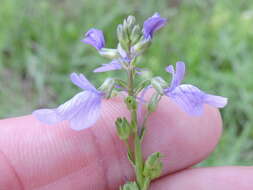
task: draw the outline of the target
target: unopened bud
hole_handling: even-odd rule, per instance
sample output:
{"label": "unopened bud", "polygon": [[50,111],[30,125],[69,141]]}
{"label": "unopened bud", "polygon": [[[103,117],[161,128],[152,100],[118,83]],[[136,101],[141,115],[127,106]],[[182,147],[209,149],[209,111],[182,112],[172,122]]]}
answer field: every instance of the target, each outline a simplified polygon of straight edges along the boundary
{"label": "unopened bud", "polygon": [[141,29],[139,25],[135,25],[131,33],[130,40],[131,38],[131,43],[132,45],[136,44],[139,40],[141,36],[142,32],[141,34]]}
{"label": "unopened bud", "polygon": [[116,49],[102,48],[103,49],[99,50],[100,55],[106,58],[113,59],[115,59],[119,57],[118,50]]}
{"label": "unopened bud", "polygon": [[140,41],[131,48],[131,51],[136,54],[140,54],[142,53],[150,46],[151,42],[149,39],[143,39]]}
{"label": "unopened bud", "polygon": [[127,17],[126,21],[127,27],[128,32],[129,30],[129,34],[131,32],[135,24],[136,20],[134,16],[131,15]]}
{"label": "unopened bud", "polygon": [[132,131],[132,129],[129,123],[126,118],[117,118],[116,123],[115,121],[117,132],[118,135],[121,140],[127,140],[129,137]]}
{"label": "unopened bud", "polygon": [[112,92],[115,86],[115,79],[111,78],[107,78],[104,82],[99,88],[99,90],[100,90],[106,94],[105,96],[106,98],[110,98],[112,94]]}
{"label": "unopened bud", "polygon": [[153,179],[159,177],[161,175],[162,171],[163,163],[162,165],[161,158],[162,157],[161,153],[157,152],[152,154],[151,154],[145,162],[143,173],[143,175],[146,177],[150,177],[148,178]]}
{"label": "unopened bud", "polygon": [[127,31],[124,29],[122,24],[119,24],[117,28],[117,34],[118,40],[121,46],[124,50],[127,50],[128,48],[129,39],[128,36]]}
{"label": "unopened bud", "polygon": [[136,182],[130,182],[126,183],[122,188],[121,186],[120,190],[139,190],[138,185],[137,186]]}
{"label": "unopened bud", "polygon": [[167,86],[167,83],[160,77],[156,77],[152,79],[151,82],[152,87],[161,95],[165,94],[164,93],[164,88],[168,87]]}
{"label": "unopened bud", "polygon": [[128,33],[128,24],[126,19],[124,19],[123,22],[123,31],[127,33],[126,34],[128,34],[127,31]]}
{"label": "unopened bud", "polygon": [[125,102],[129,110],[136,110],[137,108],[137,103],[134,97],[132,96],[127,96],[129,97],[125,98]]}

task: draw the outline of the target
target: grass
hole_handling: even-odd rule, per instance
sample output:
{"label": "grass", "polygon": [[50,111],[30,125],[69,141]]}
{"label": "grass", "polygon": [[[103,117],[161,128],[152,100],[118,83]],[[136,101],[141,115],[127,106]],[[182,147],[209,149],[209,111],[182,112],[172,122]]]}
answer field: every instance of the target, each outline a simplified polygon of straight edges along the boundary
{"label": "grass", "polygon": [[101,74],[94,76],[91,71],[106,60],[98,57],[95,50],[79,42],[85,32],[91,27],[96,27],[104,30],[108,47],[116,46],[115,28],[127,14],[135,14],[140,22],[157,11],[170,19],[169,25],[155,36],[153,45],[141,61],[154,72],[149,75],[160,75],[169,77],[164,71],[164,67],[179,60],[185,61],[188,69],[188,74],[185,81],[196,85],[207,92],[222,95],[229,98],[229,105],[222,112],[225,130],[223,137],[216,151],[211,155],[209,159],[201,163],[202,166],[211,165],[237,165],[241,164],[248,165],[253,161],[252,141],[253,135],[253,78],[252,74],[253,68],[252,62],[253,58],[253,5],[251,0],[219,0],[214,1],[186,0],[181,2],[164,0],[157,1],[153,0],[124,0],[120,1],[112,0],[105,1],[101,0],[94,1],[82,0],[71,1],[45,0],[34,1],[30,0],[2,0],[0,10],[0,118],[15,116],[31,113],[32,110],[40,106],[54,106],[64,101],[79,90],[69,83],[68,74],[75,71],[84,73],[98,85],[109,73]]}

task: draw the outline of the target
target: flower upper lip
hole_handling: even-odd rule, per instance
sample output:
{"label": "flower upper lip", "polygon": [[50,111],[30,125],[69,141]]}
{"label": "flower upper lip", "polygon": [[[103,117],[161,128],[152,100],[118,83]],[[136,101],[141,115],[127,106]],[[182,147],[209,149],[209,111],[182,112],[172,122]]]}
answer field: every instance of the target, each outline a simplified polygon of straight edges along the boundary
{"label": "flower upper lip", "polygon": [[99,50],[105,47],[105,41],[104,37],[103,32],[102,30],[98,30],[98,29],[93,28],[91,29],[87,32],[86,31],[85,38],[82,40],[81,41],[83,42],[91,45],[97,49],[98,50]]}
{"label": "flower upper lip", "polygon": [[155,32],[166,25],[167,21],[167,19],[166,18],[162,18],[159,13],[155,13],[152,17],[150,17],[144,22],[143,27],[143,33],[145,38],[152,38],[154,33]]}

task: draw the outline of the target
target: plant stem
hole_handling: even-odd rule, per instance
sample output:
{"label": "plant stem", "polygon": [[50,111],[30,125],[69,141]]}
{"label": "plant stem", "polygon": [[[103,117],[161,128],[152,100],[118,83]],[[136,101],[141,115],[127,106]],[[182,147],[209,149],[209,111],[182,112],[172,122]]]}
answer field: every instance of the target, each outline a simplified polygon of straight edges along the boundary
{"label": "plant stem", "polygon": [[140,139],[137,132],[135,134],[135,141],[134,139],[135,147],[135,167],[136,177],[137,183],[142,190],[143,182],[143,174],[142,176],[143,170],[143,164],[142,151],[141,146]]}
{"label": "plant stem", "polygon": [[[134,161],[135,167],[134,167],[136,175],[136,181],[140,188],[141,189],[142,189],[144,184],[143,169],[143,165],[144,161],[143,160],[142,153],[141,140],[138,134],[138,128],[137,113],[136,109],[132,109],[131,112],[131,122],[134,126],[133,125],[134,131]],[[134,69],[130,63],[128,73],[128,95],[130,96],[134,96]]]}

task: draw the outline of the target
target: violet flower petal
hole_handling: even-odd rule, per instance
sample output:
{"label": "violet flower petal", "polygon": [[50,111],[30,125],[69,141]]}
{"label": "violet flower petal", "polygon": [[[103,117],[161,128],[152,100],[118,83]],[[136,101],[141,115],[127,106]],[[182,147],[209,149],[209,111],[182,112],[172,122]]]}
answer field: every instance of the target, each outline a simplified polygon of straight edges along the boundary
{"label": "violet flower petal", "polygon": [[168,92],[166,95],[169,97],[177,104],[186,112],[191,115],[201,115],[203,111],[203,106],[205,93],[204,93],[197,88],[197,87],[190,85],[181,85],[177,87],[172,91]]}
{"label": "violet flower petal", "polygon": [[60,122],[64,120],[57,114],[56,113],[56,109],[41,109],[33,111],[32,115],[36,117],[37,119],[43,123],[47,124],[48,125],[52,125]]}
{"label": "violet flower petal", "polygon": [[50,125],[55,124],[62,121],[67,120],[70,122],[70,127],[75,130],[80,130],[88,128],[92,126],[97,120],[100,114],[101,100],[102,99],[101,95],[95,93],[90,91],[85,91],[79,93],[69,100],[55,109],[42,109],[34,111],[33,114],[36,118],[42,122]]}
{"label": "violet flower petal", "polygon": [[143,33],[145,38],[152,38],[154,33],[155,32],[166,25],[167,21],[167,19],[160,17],[160,14],[159,13],[155,13],[152,17],[150,17],[144,22],[143,27]]}
{"label": "violet flower petal", "polygon": [[205,93],[196,87],[192,85],[186,84],[180,85],[180,84],[184,77],[185,71],[185,64],[182,62],[177,62],[176,65],[176,71],[175,71],[173,66],[171,65],[166,68],[166,71],[172,74],[172,79],[170,87],[164,90],[164,93],[169,97],[176,103],[186,112],[191,115],[201,115],[203,112],[203,106],[204,104],[208,104],[218,108],[224,107],[227,103],[227,98],[219,96],[217,96]]}
{"label": "violet flower petal", "polygon": [[203,106],[204,104],[208,104],[218,108],[224,107],[227,103],[227,98],[222,97],[220,96],[216,96],[209,94],[207,94],[202,91],[193,85],[185,84],[177,87],[172,91],[167,92],[166,96],[168,96],[176,103],[186,112],[191,115],[200,116],[203,112]]}
{"label": "violet flower petal", "polygon": [[174,69],[173,65],[169,65],[166,69],[166,71],[172,74],[172,81],[170,86],[170,90],[172,90],[176,88],[178,86],[179,86],[184,77],[185,73],[185,66],[184,62],[177,62],[176,65],[176,72]]}
{"label": "violet flower petal", "polygon": [[98,50],[99,50],[105,47],[105,41],[104,36],[102,31],[97,29],[91,28],[93,29],[91,29],[85,34],[85,38],[82,40],[81,41],[87,44],[89,44],[96,48]]}
{"label": "violet flower petal", "polygon": [[80,88],[84,90],[90,90],[88,91],[98,92],[94,86],[89,82],[83,74],[79,74],[79,75],[76,73],[72,73],[70,76],[70,78],[73,84],[74,84]]}
{"label": "violet flower petal", "polygon": [[217,108],[222,108],[227,104],[228,100],[227,98],[220,96],[213,95],[209,94],[206,94],[205,99],[204,98],[205,103],[213,106]]}
{"label": "violet flower petal", "polygon": [[95,69],[93,72],[104,72],[114,70],[118,70],[122,69],[122,65],[117,61],[119,60],[113,60],[113,61],[107,64],[102,64],[102,66]]}

